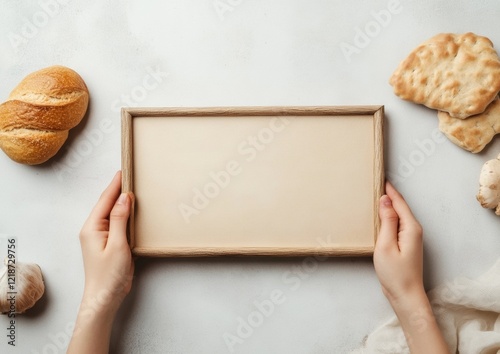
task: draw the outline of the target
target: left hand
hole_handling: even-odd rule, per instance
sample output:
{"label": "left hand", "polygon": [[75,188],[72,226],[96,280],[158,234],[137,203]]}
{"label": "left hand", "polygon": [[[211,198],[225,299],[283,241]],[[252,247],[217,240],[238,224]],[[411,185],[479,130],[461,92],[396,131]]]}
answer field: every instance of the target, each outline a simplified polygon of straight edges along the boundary
{"label": "left hand", "polygon": [[121,189],[121,172],[117,172],[111,183],[103,193],[84,225],[80,233],[80,239],[84,263],[85,277],[84,302],[90,302],[95,310],[115,312],[131,289],[134,269],[133,261],[126,234],[128,217],[129,218],[133,195],[124,193],[120,193]]}

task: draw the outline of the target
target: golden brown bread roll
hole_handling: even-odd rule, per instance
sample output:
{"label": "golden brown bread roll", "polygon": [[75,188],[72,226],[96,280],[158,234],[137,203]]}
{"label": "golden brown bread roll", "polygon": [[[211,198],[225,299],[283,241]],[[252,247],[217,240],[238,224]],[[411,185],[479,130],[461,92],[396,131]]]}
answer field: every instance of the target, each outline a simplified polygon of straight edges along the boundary
{"label": "golden brown bread roll", "polygon": [[79,124],[86,112],[89,99],[88,90],[83,80],[74,70],[61,66],[53,66],[32,73],[25,77],[11,93],[7,101],[0,105],[0,148],[13,160],[17,162],[32,165],[43,163],[55,155],[67,139],[69,130]]}

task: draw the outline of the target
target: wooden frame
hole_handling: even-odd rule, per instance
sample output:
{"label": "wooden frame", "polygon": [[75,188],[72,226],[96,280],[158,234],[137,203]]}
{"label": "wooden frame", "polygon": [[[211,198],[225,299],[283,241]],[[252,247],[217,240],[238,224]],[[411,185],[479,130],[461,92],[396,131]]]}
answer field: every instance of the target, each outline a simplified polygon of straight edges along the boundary
{"label": "wooden frame", "polygon": [[383,106],[318,106],[314,107],[222,107],[200,108],[122,108],[122,191],[135,193],[135,202],[129,222],[129,242],[134,255],[157,257],[183,257],[228,255],[275,256],[372,256],[379,227],[378,201],[384,190],[383,130],[384,113]]}

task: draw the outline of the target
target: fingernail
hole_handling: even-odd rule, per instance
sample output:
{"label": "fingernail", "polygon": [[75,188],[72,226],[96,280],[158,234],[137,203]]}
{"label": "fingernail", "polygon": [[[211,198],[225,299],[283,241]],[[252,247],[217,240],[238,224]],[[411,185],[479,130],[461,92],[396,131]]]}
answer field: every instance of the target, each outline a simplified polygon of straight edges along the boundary
{"label": "fingernail", "polygon": [[119,197],[117,201],[117,204],[122,205],[126,203],[127,199],[127,197],[128,197],[126,193],[122,193]]}
{"label": "fingernail", "polygon": [[382,204],[387,207],[388,207],[392,206],[392,202],[390,198],[386,195],[385,195],[383,196],[382,197]]}

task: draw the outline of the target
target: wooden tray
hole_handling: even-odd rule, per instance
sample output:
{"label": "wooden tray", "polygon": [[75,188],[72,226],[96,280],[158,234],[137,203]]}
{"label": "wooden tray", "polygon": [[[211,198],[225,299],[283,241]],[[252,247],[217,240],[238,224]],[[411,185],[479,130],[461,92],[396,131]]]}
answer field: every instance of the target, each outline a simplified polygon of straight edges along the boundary
{"label": "wooden tray", "polygon": [[372,256],[379,226],[378,215],[378,202],[384,187],[383,146],[383,106],[334,106],[330,107],[237,107],[201,108],[122,108],[122,146],[123,192],[134,192],[136,200],[129,224],[129,240],[133,254],[140,256],[171,257],[192,256],[245,255],[303,256],[312,255],[345,256]]}

